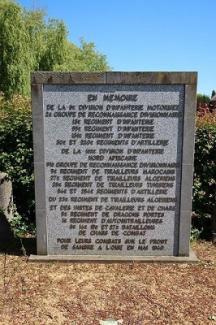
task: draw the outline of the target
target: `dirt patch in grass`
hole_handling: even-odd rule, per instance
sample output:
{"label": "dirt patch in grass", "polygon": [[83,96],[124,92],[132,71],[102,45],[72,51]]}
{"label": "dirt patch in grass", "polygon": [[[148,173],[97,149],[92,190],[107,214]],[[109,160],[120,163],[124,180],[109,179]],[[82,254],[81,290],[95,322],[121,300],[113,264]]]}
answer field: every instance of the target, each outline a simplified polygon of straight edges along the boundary
{"label": "dirt patch in grass", "polygon": [[164,324],[187,325],[192,324],[196,325],[203,324],[216,324],[216,247],[206,242],[193,243],[193,247],[200,259],[198,264],[144,264],[139,263],[109,264],[83,263],[54,263],[40,264],[28,262],[27,257],[0,254],[0,324],[33,325],[53,324],[58,325],[98,325],[100,320],[110,319],[123,319],[123,325]]}

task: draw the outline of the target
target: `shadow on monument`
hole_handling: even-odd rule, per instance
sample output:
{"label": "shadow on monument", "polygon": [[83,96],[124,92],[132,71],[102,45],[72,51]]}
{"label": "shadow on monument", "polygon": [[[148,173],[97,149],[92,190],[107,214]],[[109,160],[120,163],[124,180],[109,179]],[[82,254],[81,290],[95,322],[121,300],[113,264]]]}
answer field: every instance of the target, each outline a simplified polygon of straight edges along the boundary
{"label": "shadow on monument", "polygon": [[18,256],[34,254],[36,253],[36,238],[26,238],[15,236],[6,217],[1,212],[0,217],[0,254],[5,254],[18,255]]}

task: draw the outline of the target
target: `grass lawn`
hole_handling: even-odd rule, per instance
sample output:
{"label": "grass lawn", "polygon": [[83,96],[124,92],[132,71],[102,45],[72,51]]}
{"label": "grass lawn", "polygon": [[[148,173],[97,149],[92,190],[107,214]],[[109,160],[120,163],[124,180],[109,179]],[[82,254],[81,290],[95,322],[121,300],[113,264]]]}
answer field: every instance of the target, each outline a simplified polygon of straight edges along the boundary
{"label": "grass lawn", "polygon": [[188,325],[211,324],[216,324],[216,246],[209,242],[197,242],[192,245],[200,260],[198,264],[179,264],[115,263],[111,264],[95,263],[58,263],[54,262],[43,264],[28,262],[28,256],[7,254],[1,253],[0,258],[0,325],[6,325],[34,325],[52,324],[59,325],[99,325],[99,321],[110,318],[123,320],[123,325],[162,324]]}

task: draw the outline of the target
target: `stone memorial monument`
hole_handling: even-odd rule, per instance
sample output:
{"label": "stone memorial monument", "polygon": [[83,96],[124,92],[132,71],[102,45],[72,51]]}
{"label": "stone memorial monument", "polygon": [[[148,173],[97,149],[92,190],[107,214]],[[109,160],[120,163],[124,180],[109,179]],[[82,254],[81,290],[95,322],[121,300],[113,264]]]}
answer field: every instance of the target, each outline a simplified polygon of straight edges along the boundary
{"label": "stone memorial monument", "polygon": [[37,72],[32,74],[32,93],[35,179],[36,199],[37,255],[30,258],[36,260],[103,260],[192,261],[196,259],[189,246],[191,216],[195,112],[196,108],[196,84],[197,74],[193,72],[116,72],[94,73],[67,73]]}

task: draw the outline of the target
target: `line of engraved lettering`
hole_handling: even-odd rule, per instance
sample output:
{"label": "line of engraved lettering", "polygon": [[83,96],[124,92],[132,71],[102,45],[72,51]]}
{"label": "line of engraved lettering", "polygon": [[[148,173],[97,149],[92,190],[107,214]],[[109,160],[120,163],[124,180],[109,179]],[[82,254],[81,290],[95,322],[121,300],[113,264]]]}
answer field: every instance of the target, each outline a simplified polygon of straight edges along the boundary
{"label": "line of engraved lettering", "polygon": [[103,97],[103,101],[110,101],[108,102],[117,101],[137,101],[138,97],[138,95],[136,94],[104,94]]}
{"label": "line of engraved lettering", "polygon": [[143,118],[145,117],[146,118],[178,118],[182,117],[182,112],[140,112],[140,116],[138,117]]}

